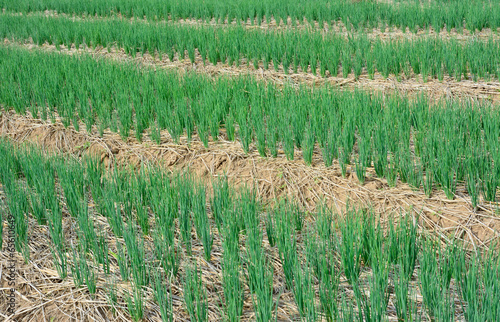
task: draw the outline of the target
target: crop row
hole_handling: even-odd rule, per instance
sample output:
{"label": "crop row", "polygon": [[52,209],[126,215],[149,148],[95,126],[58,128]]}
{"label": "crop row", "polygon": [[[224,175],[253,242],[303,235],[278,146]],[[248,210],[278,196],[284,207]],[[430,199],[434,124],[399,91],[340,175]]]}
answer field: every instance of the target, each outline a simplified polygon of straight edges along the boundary
{"label": "crop row", "polygon": [[[132,284],[132,292],[125,296],[130,317],[137,321],[145,315],[145,287],[152,287],[163,321],[173,321],[172,286],[181,286],[185,312],[195,321],[206,321],[208,305],[217,305],[221,315],[231,321],[241,321],[244,301],[250,297],[256,321],[269,321],[276,318],[281,293],[292,293],[298,315],[305,320],[381,321],[387,317],[390,298],[398,319],[407,321],[429,316],[432,320],[451,321],[463,316],[469,321],[497,321],[500,317],[500,258],[497,250],[468,253],[457,243],[444,247],[428,238],[419,237],[416,223],[408,216],[399,218],[399,224],[394,225],[392,220],[384,230],[371,210],[351,208],[343,215],[334,214],[325,206],[312,215],[313,221],[305,220],[305,212],[295,205],[284,200],[271,207],[262,205],[251,191],[235,192],[225,179],[215,182],[211,194],[186,174],[172,175],[159,168],[126,169],[118,167],[109,172],[94,158],[85,158],[81,162],[58,156],[47,157],[40,150],[30,147],[19,148],[2,139],[0,145],[0,181],[2,185],[2,202],[15,222],[7,227],[15,230],[15,248],[28,259],[30,234],[36,226],[45,226],[50,241],[53,263],[62,279],[72,278],[77,287],[85,286],[91,295],[99,289],[98,277],[108,280],[114,276]],[[209,289],[203,280],[201,266],[193,264],[197,256],[203,256],[210,269],[211,276],[221,276],[214,283],[221,292],[217,303],[207,302]],[[108,298],[112,306],[117,304],[116,288],[107,286]],[[75,227],[78,238],[69,242],[64,236],[71,233],[64,227]],[[271,253],[278,253],[279,266],[271,265]],[[280,279],[286,282],[279,294],[274,286]],[[98,215],[107,222],[107,228],[95,220]],[[423,297],[423,309],[417,302],[417,293]],[[349,286],[340,286],[341,279],[348,282]]]}
{"label": "crop row", "polygon": [[66,127],[72,124],[78,130],[82,120],[89,132],[95,125],[101,134],[108,128],[126,138],[133,129],[139,141],[146,129],[154,141],[161,143],[160,132],[166,128],[175,142],[186,134],[189,141],[195,131],[206,147],[211,139],[217,142],[222,128],[230,141],[239,140],[245,153],[255,145],[260,155],[274,157],[283,152],[289,160],[294,158],[296,148],[301,149],[304,161],[311,165],[314,152],[320,152],[327,167],[337,158],[344,176],[350,166],[362,184],[365,180],[367,167],[374,167],[377,176],[387,178],[389,185],[394,186],[398,180],[408,183],[418,189],[422,187],[429,196],[434,186],[443,189],[449,198],[454,198],[457,186],[465,184],[475,207],[482,193],[484,201],[495,201],[500,175],[500,111],[498,106],[485,103],[451,100],[430,104],[424,95],[410,101],[407,97],[395,95],[385,96],[363,91],[344,92],[327,86],[316,88],[268,85],[248,77],[216,78],[190,73],[182,77],[171,71],[157,71],[103,60],[97,61],[86,55],[69,56],[2,47],[0,65],[0,103],[22,114],[29,112],[34,116],[54,120],[57,113]]}
{"label": "crop row", "polygon": [[249,65],[270,69],[271,63],[275,70],[283,69],[285,73],[311,70],[315,74],[347,77],[352,72],[356,78],[366,72],[371,79],[377,71],[387,78],[391,74],[398,76],[404,73],[408,77],[421,74],[425,82],[429,76],[442,80],[446,74],[458,80],[472,76],[476,78],[500,78],[500,44],[492,40],[461,43],[457,40],[427,37],[411,40],[370,41],[367,36],[362,34],[346,38],[339,35],[297,30],[271,31],[249,30],[243,27],[192,26],[175,24],[132,22],[120,19],[100,20],[74,20],[70,18],[59,18],[39,16],[26,17],[3,14],[0,18],[0,37],[24,41],[30,39],[35,43],[40,45],[45,43],[66,46],[115,47],[124,48],[127,54],[148,53],[173,60],[177,53],[180,59],[184,59],[186,53],[192,63],[199,52],[204,63],[216,64],[222,62],[239,66],[243,59]]}
{"label": "crop row", "polygon": [[174,20],[185,18],[228,20],[246,21],[251,19],[259,24],[273,16],[278,22],[287,21],[288,17],[301,22],[305,18],[310,22],[317,21],[321,24],[342,21],[347,27],[361,28],[366,27],[393,26],[414,31],[431,26],[435,29],[440,30],[445,27],[450,31],[453,27],[462,32],[464,27],[471,31],[487,28],[497,29],[500,25],[500,8],[498,0],[487,1],[479,0],[463,1],[459,0],[447,1],[400,1],[397,5],[375,1],[327,0],[312,1],[262,0],[257,1],[239,0],[234,1],[204,0],[195,0],[188,3],[178,0],[127,0],[100,0],[75,2],[66,0],[20,0],[16,1],[0,0],[0,7],[9,11],[26,13],[36,11],[55,10],[59,12],[79,15],[84,14],[94,16],[110,16],[118,14],[127,17],[134,17],[152,19],[165,19],[170,18]]}

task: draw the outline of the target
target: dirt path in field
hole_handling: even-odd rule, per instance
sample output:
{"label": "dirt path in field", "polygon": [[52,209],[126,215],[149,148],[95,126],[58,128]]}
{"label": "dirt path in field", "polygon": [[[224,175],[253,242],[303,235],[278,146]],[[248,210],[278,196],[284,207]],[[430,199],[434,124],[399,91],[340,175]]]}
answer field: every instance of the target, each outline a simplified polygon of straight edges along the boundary
{"label": "dirt path in field", "polygon": [[440,234],[442,238],[461,238],[477,246],[486,245],[499,236],[500,220],[496,213],[497,204],[483,203],[475,212],[471,207],[470,200],[463,187],[458,187],[456,198],[448,201],[442,191],[434,191],[430,199],[421,191],[412,190],[407,184],[398,183],[396,188],[390,188],[385,179],[380,179],[375,176],[373,169],[368,169],[365,185],[360,185],[354,172],[349,169],[346,179],[342,177],[338,163],[329,168],[325,167],[317,147],[314,156],[312,166],[307,166],[302,159],[301,151],[296,151],[294,161],[287,160],[281,150],[277,158],[263,158],[258,155],[256,148],[252,145],[249,154],[245,155],[239,143],[227,141],[222,131],[217,142],[210,142],[208,149],[195,137],[189,146],[184,137],[179,144],[173,143],[167,131],[162,132],[162,141],[160,145],[152,142],[146,134],[142,143],[131,137],[124,142],[119,135],[106,131],[102,138],[98,136],[96,128],[90,134],[83,130],[76,132],[72,127],[66,128],[58,121],[54,124],[4,111],[0,117],[0,135],[5,136],[17,142],[32,142],[40,145],[50,151],[72,154],[78,156],[88,153],[98,155],[103,163],[108,166],[114,161],[137,166],[142,163],[152,163],[161,164],[171,170],[183,170],[188,169],[198,177],[210,180],[215,177],[226,174],[235,186],[256,185],[259,197],[268,201],[285,196],[292,198],[313,211],[321,200],[340,213],[349,200],[367,207],[371,207],[384,217],[402,212],[413,210],[421,215],[420,224],[426,228]]}
{"label": "dirt path in field", "polygon": [[[397,93],[411,96],[423,93],[435,100],[446,98],[484,100],[496,103],[500,102],[500,81],[494,80],[478,80],[466,79],[458,81],[451,77],[445,76],[443,81],[429,78],[424,83],[421,75],[412,75],[408,77],[401,75],[397,77],[393,75],[386,79],[379,73],[375,73],[374,78],[370,79],[365,70],[357,80],[352,73],[347,78],[330,76],[323,77],[319,76],[319,69],[315,76],[309,67],[308,72],[302,72],[299,66],[299,72],[294,74],[291,69],[287,75],[280,64],[277,72],[271,62],[268,70],[264,69],[261,62],[256,70],[252,64],[248,64],[243,58],[239,67],[219,62],[216,66],[207,62],[203,63],[201,55],[196,51],[196,59],[194,64],[190,62],[186,52],[184,58],[176,54],[172,62],[165,56],[160,60],[158,55],[153,56],[148,53],[142,55],[138,55],[134,58],[126,54],[123,49],[111,48],[81,48],[77,51],[74,46],[70,48],[61,45],[59,52],[71,55],[78,53],[87,53],[96,58],[104,58],[120,62],[130,62],[157,69],[177,70],[180,74],[192,71],[209,75],[214,77],[221,76],[234,76],[249,75],[258,80],[280,84],[319,86],[327,84],[337,88],[346,90],[361,89],[377,91],[384,93]],[[32,50],[40,49],[45,51],[54,52],[58,51],[55,46],[46,44],[38,46],[29,41],[22,44],[4,38],[4,45],[20,46]],[[339,75],[343,74],[340,67]]]}

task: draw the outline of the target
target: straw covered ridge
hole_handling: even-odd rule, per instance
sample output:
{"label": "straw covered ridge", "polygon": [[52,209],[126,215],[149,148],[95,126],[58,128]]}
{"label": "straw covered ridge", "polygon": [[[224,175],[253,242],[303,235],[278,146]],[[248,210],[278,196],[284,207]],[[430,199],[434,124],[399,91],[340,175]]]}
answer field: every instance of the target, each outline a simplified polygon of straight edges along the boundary
{"label": "straw covered ridge", "polygon": [[374,169],[368,169],[367,178],[364,185],[359,185],[353,165],[345,179],[341,175],[341,170],[338,163],[334,163],[332,167],[325,167],[317,147],[313,159],[312,166],[307,166],[299,155],[303,152],[297,149],[295,160],[287,160],[282,149],[277,158],[264,158],[260,157],[254,144],[246,155],[239,142],[228,141],[222,129],[217,142],[211,141],[207,149],[195,134],[188,146],[186,137],[182,137],[178,144],[174,143],[167,130],[161,133],[162,143],[157,145],[146,134],[141,143],[131,136],[125,142],[118,134],[106,131],[101,138],[96,128],[90,133],[75,131],[73,127],[65,128],[60,121],[54,123],[3,111],[0,120],[0,134],[9,138],[18,143],[31,142],[38,144],[48,151],[73,155],[80,157],[86,154],[98,156],[105,166],[112,167],[115,162],[132,165],[137,168],[142,164],[159,164],[173,171],[188,170],[209,183],[215,178],[226,175],[235,186],[241,187],[255,185],[258,197],[264,200],[272,201],[284,197],[299,201],[306,209],[314,211],[322,199],[337,212],[344,212],[347,200],[369,207],[382,216],[388,216],[407,211],[411,209],[421,215],[421,225],[428,229],[433,230],[444,238],[461,238],[477,246],[488,245],[499,236],[497,230],[500,226],[500,221],[496,215],[496,203],[483,204],[475,212],[465,190],[457,191],[457,197],[453,200],[448,200],[442,191],[434,191],[431,198],[427,198],[423,191],[417,191],[406,184],[400,183],[394,188],[390,188],[386,180],[376,177]]}

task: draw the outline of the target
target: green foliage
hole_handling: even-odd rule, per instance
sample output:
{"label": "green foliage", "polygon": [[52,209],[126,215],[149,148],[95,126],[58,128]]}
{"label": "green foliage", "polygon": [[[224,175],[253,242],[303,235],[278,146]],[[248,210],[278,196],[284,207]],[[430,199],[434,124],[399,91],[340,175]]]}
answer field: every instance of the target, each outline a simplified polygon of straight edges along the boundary
{"label": "green foliage", "polygon": [[222,281],[224,292],[224,312],[225,316],[228,321],[240,321],[243,308],[243,285],[240,278],[241,262],[239,248],[239,241],[240,225],[236,219],[237,212],[233,209],[227,209],[224,213],[223,225],[221,237],[222,237],[223,256],[222,261]]}
{"label": "green foliage", "polygon": [[283,200],[274,210],[273,215],[275,219],[276,235],[276,244],[278,248],[281,262],[285,278],[287,289],[292,290],[294,286],[293,282],[294,278],[294,268],[298,265],[296,235],[292,220],[293,207],[288,200]]}
{"label": "green foliage", "polygon": [[29,241],[28,228],[28,217],[30,209],[25,188],[20,183],[13,183],[10,188],[6,190],[8,211],[13,218],[12,222],[10,224],[14,232],[14,243],[16,251],[21,252],[26,262],[28,261],[30,253],[28,245]]}
{"label": "green foliage", "polygon": [[186,173],[176,179],[178,185],[179,193],[178,199],[179,201],[179,223],[181,234],[186,250],[188,256],[190,256],[192,251],[192,242],[191,238],[192,226],[192,222],[191,213],[194,194],[194,188],[189,174]]}
{"label": "green foliage", "polygon": [[211,253],[213,242],[211,227],[206,207],[206,191],[204,187],[199,183],[193,197],[193,206],[194,222],[198,238],[202,241],[204,249],[204,253],[206,261],[210,261],[211,257]]}
{"label": "green foliage", "polygon": [[144,301],[141,288],[138,286],[134,286],[133,291],[133,296],[130,296],[128,293],[125,297],[127,304],[128,311],[131,317],[134,322],[137,322],[143,319],[144,313]]}
{"label": "green foliage", "polygon": [[395,300],[396,313],[399,319],[406,320],[410,319],[416,308],[415,304],[410,297],[409,290],[409,283],[412,277],[414,271],[419,250],[419,241],[417,238],[417,227],[416,222],[412,222],[407,214],[405,217],[401,217],[398,225],[395,229],[391,220],[389,224],[388,242],[389,244],[389,259],[394,265],[393,279]]}
{"label": "green foliage", "polygon": [[127,251],[128,263],[134,284],[138,287],[144,286],[149,284],[150,275],[147,264],[145,251],[144,240],[137,236],[137,229],[134,225],[129,223],[124,231],[124,239]]}
{"label": "green foliage", "polygon": [[153,289],[155,298],[159,305],[162,321],[167,322],[173,321],[172,291],[171,288],[167,288],[164,282],[160,272],[154,273],[154,278]]}
{"label": "green foliage", "polygon": [[454,247],[451,245],[447,246],[444,250],[434,242],[429,241],[422,245],[423,250],[420,255],[419,261],[421,267],[419,277],[420,284],[425,306],[430,316],[440,320],[450,320],[453,316],[454,312],[452,307],[453,303],[449,290],[450,282],[452,277],[455,259],[454,254]]}
{"label": "green foliage", "polygon": [[246,191],[237,202],[237,206],[243,213],[243,219],[245,223],[246,233],[246,256],[245,261],[249,288],[252,293],[252,299],[257,321],[270,321],[274,320],[273,316],[274,307],[278,307],[273,298],[273,282],[274,270],[262,246],[263,234],[260,224],[259,213],[254,192]]}
{"label": "green foliage", "polygon": [[[339,317],[339,309],[337,301],[339,284],[340,273],[336,265],[336,259],[335,255],[337,251],[337,245],[333,230],[333,218],[331,212],[325,206],[321,206],[316,217],[316,225],[315,230],[311,227],[306,236],[306,258],[319,281],[319,297],[321,310],[327,321],[336,321]],[[317,235],[313,234],[316,229]]]}
{"label": "green foliage", "polygon": [[456,259],[454,267],[454,276],[458,284],[462,297],[463,301],[462,305],[465,312],[466,319],[469,321],[477,321],[494,319],[498,318],[499,311],[498,310],[499,306],[498,301],[493,300],[494,296],[498,296],[498,279],[494,278],[499,274],[499,264],[498,255],[491,251],[477,251],[469,255],[467,251],[458,245],[456,252]]}
{"label": "green foliage", "polygon": [[369,305],[365,304],[364,309],[365,319],[368,321],[383,321],[386,315],[387,304],[389,300],[390,292],[388,289],[389,275],[390,266],[389,265],[389,255],[387,251],[387,244],[384,245],[383,233],[381,227],[377,225],[373,234],[369,242],[370,252],[370,261],[372,269],[372,274],[369,282],[370,286],[370,296]]}
{"label": "green foliage", "polygon": [[231,201],[232,197],[227,178],[227,176],[223,176],[215,180],[213,184],[213,196],[211,199],[211,208],[213,216],[220,235],[223,229],[224,221],[224,214],[230,209],[231,205]]}
{"label": "green foliage", "polygon": [[88,290],[91,295],[95,294],[97,290],[97,274],[94,267],[90,264],[87,258],[84,248],[79,246],[72,246],[73,264],[71,268],[73,279],[77,287],[81,287],[82,285],[86,285]]}
{"label": "green foliage", "polygon": [[187,265],[185,269],[184,288],[184,299],[186,306],[187,310],[192,321],[201,322],[206,321],[208,317],[207,304],[207,299],[206,290],[201,279],[201,273],[196,265]]}

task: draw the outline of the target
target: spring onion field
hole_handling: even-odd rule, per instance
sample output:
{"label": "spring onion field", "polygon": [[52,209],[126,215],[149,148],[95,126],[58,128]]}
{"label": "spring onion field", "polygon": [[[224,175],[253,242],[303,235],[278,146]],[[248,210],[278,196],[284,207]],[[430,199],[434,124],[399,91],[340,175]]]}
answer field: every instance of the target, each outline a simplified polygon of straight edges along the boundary
{"label": "spring onion field", "polygon": [[[500,4],[499,0],[368,0],[218,1],[138,0],[114,1],[34,0],[0,1],[0,259],[0,316],[7,321],[500,321],[499,193],[500,173]],[[14,313],[7,308],[15,297]]]}

